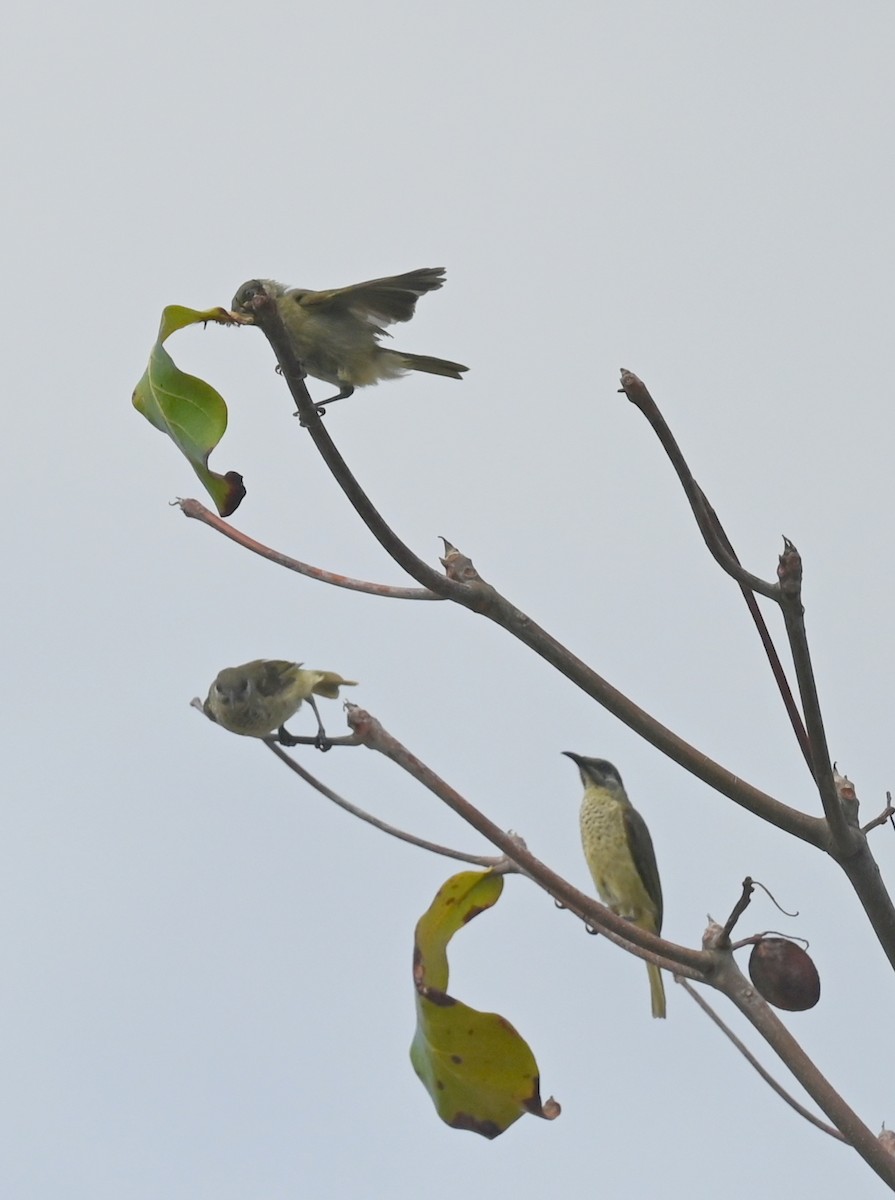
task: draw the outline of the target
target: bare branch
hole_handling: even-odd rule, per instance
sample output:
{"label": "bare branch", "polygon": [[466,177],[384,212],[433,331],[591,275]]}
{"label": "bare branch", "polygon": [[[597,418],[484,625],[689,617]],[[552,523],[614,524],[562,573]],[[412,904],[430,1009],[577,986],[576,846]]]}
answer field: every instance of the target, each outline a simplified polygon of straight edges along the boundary
{"label": "bare branch", "polygon": [[[758,626],[793,727],[819,793],[826,820],[820,840],[814,843],[830,853],[847,874],[890,962],[895,967],[895,909],[862,833],[844,810],[835,785],[805,629],[801,593],[802,565],[797,551],[788,539],[778,567],[778,584],[768,585],[738,568],[736,557],[718,520],[692,475],[658,408],[642,382],[630,372],[622,372],[623,390],[651,424],[679,475],[708,548],[722,567],[745,588],[751,588],[777,601],[783,614],[804,715],[804,728],[763,622]],[[705,780],[738,803],[742,802],[714,780]],[[692,765],[677,758],[681,765],[699,775]],[[750,608],[754,615],[758,612],[753,599]]]}
{"label": "bare branch", "polygon": [[643,382],[631,372],[623,370],[621,374],[622,390],[648,421],[659,439],[681,482],[706,545],[721,567],[736,580],[759,635],[796,739],[810,768],[812,764],[807,734],[786,675],[755,597],[755,591],[779,603],[779,586],[763,581],[743,570],[738,557],[714,509],[697,483],[661,412]]}
{"label": "bare branch", "polygon": [[730,945],[730,934],[739,918],[748,907],[750,903],[754,885],[753,881],[750,877],[746,877],[743,882],[741,895],[732,910],[728,918],[717,937],[717,945],[721,948],[727,949]]}
{"label": "bare branch", "polygon": [[641,929],[575,888],[534,856],[517,836],[501,829],[392,737],[370,713],[350,703],[346,705],[349,725],[364,745],[383,754],[415,778],[496,846],[527,876],[587,924],[619,939],[640,956],[659,965],[703,981],[711,973],[713,960],[710,954],[673,943]]}
{"label": "bare branch", "polygon": [[842,1142],[847,1142],[845,1136],[837,1129],[822,1121],[792,1097],[771,1075],[689,981],[681,977],[677,981],[705,1013],[727,1037],[754,1069],[777,1094],[800,1115],[816,1127],[830,1136]]}
{"label": "bare branch", "polygon": [[[891,962],[895,965],[895,908],[880,880],[879,871],[866,845],[852,844],[850,857],[832,846],[827,822],[791,808],[744,781],[698,751],[619,692],[476,575],[469,583],[439,574],[411,551],[385,522],[353,476],[325,429],[304,385],[304,373],[291,348],[287,334],[274,304],[260,296],[255,320],[270,341],[304,424],[329,468],[368,529],[392,557],[422,586],[485,616],[504,627],[642,737],[720,793],[777,827],[832,854],[847,873]],[[767,595],[767,584],[736,569],[732,575]],[[640,930],[629,940],[642,946]],[[699,526],[710,532],[704,512]],[[661,947],[654,945],[645,947],[659,954]],[[722,552],[726,570],[731,564]]]}
{"label": "bare branch", "polygon": [[708,506],[703,492],[696,483],[680,449],[661,413],[643,382],[631,372],[623,369],[621,373],[622,390],[632,404],[640,410],[655,432],[680,480],[707,548],[723,570],[744,587],[772,599],[777,599],[778,586],[745,570],[730,550],[730,542],[719,536],[720,524],[713,510]]}
{"label": "bare branch", "polygon": [[[754,594],[746,585],[739,583],[740,590],[755,625],[797,742],[808,766],[812,767],[810,746],[807,731],[784,669]],[[735,562],[739,560],[714,510],[700,489],[705,508],[719,539],[728,549]]]}
{"label": "bare branch", "polygon": [[873,829],[890,821],[895,825],[895,821],[892,820],[895,815],[895,807],[893,807],[891,799],[891,793],[887,791],[887,804],[881,813],[875,818],[862,827],[862,833],[866,834]]}
{"label": "bare branch", "polygon": [[789,539],[784,538],[784,550],[779,559],[780,603],[790,644],[809,739],[812,771],[836,851],[840,854],[849,854],[856,848],[855,829],[850,828],[846,820],[833,776],[833,772],[804,622],[804,610],[801,599],[802,563],[797,549]]}
{"label": "bare branch", "polygon": [[390,836],[442,856],[506,873],[517,871],[516,867],[503,856],[488,856],[468,854],[419,837],[385,822],[346,800],[308,772],[272,738],[264,738],[264,743],[286,766],[322,795],[347,812]]}
{"label": "bare branch", "polygon": [[259,295],[256,299],[255,320],[270,343],[301,418],[317,448],[344,493],[372,534],[397,563],[424,587],[443,597],[458,599],[462,589],[447,580],[410,550],[386,523],[358,483],[325,429],[319,411],[314,407],[304,382],[304,372],[292,349],[289,337],[273,301],[268,297]]}
{"label": "bare branch", "polygon": [[819,847],[825,847],[826,830],[823,822],[789,807],[748,784],[694,748],[642,710],[497,593],[475,574],[459,581],[449,569],[447,578],[437,573],[407,547],[387,525],[355,479],[333,443],[311,401],[305,385],[301,364],[293,353],[288,336],[275,305],[266,297],[257,297],[256,321],[271,344],[300,414],[327,465],[367,527],[399,565],[425,587],[491,619],[522,641],[636,732],[706,783],[769,822]]}
{"label": "bare branch", "polygon": [[798,912],[789,912],[781,906],[769,888],[759,881],[753,880],[750,876],[743,879],[741,895],[734,906],[729,917],[715,938],[715,943],[719,948],[728,949],[737,949],[745,945],[753,943],[768,935],[765,933],[748,937],[731,945],[730,934],[738,920],[749,906],[754,889],[758,887],[767,895],[773,905],[784,915],[791,918],[798,917]]}
{"label": "bare branch", "polygon": [[392,598],[416,600],[441,600],[445,598],[427,589],[400,587],[359,580],[312,566],[266,546],[238,530],[196,500],[187,497],[176,502],[186,517],[199,520],[239,545],[276,564],[303,575],[334,586],[365,593]]}
{"label": "bare branch", "polygon": [[503,832],[387,733],[370,714],[349,703],[347,707],[349,724],[365,746],[379,751],[405,769],[502,850],[524,874],[592,926],[629,942],[633,951],[646,950],[658,955],[661,965],[682,964],[676,974],[705,981],[728,996],[766,1040],[847,1141],[890,1186],[895,1186],[895,1161],[837,1093],[736,966],[731,952],[719,948],[713,935],[721,934],[720,927],[713,927],[705,942],[708,951],[695,951],[661,939],[631,924],[574,888],[534,857],[517,837]]}
{"label": "bare branch", "polygon": [[[895,1189],[895,1160],[822,1074],[746,977],[739,971],[732,954],[719,948],[711,984],[727,995],[784,1063],[800,1084],[846,1140],[868,1164],[891,1188]],[[708,931],[703,944],[713,946],[713,934],[721,930],[716,926]]]}
{"label": "bare branch", "polygon": [[301,365],[295,356],[275,305],[260,296],[256,319],[274,349],[284,377],[313,440],[351,503],[378,541],[412,577],[427,588],[489,618],[508,630],[648,741],[717,790],[773,824],[813,844],[823,846],[826,837],[823,823],[784,805],[735,776],[678,737],[600,677],[477,576],[459,581],[450,570],[446,579],[421,560],[393,533],[360,487],[331,440],[311,402],[304,383]]}
{"label": "bare branch", "polygon": [[826,848],[828,837],[825,822],[786,805],[743,780],[685,741],[611,685],[489,585],[480,580],[476,585],[468,585],[469,598],[460,601],[500,625],[533,650],[625,724],[692,774],[749,811],[791,834],[820,848]]}

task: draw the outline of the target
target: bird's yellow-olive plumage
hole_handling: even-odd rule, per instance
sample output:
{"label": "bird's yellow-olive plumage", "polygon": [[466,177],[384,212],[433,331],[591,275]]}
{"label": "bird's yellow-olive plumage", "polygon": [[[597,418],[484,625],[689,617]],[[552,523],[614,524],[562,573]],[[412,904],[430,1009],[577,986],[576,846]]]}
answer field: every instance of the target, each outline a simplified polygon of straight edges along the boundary
{"label": "bird's yellow-olive plumage", "polygon": [[255,660],[241,665],[221,670],[212,684],[203,707],[206,715],[232,733],[263,738],[279,730],[280,740],[288,743],[290,736],[283,726],[307,700],[318,720],[318,745],[326,738],[313,695],[338,699],[340,686],[355,686],[355,681],[346,680],[336,673],[302,668],[302,664],[283,660]]}
{"label": "bird's yellow-olive plumage", "polygon": [[254,317],[257,296],[272,298],[290,338],[292,349],[308,374],[337,386],[340,392],[321,404],[350,396],[355,388],[377,383],[412,370],[459,379],[468,368],[452,361],[384,348],[378,340],[387,335],[385,326],[411,320],[419,297],[444,285],[444,268],[423,268],[393,277],[386,277],[327,291],[314,291],[303,288],[289,288],[273,280],[253,279],[239,287],[231,307],[242,316]]}
{"label": "bird's yellow-olive plumage", "polygon": [[[584,852],[599,897],[612,911],[655,935],[661,932],[663,913],[662,891],[652,842],[646,823],[631,804],[617,769],[606,760],[580,756],[571,752],[565,752],[578,766],[584,790],[580,813],[580,828]],[[647,963],[650,984],[652,1015],[663,1019],[666,1015],[665,995],[660,969],[652,963]]]}

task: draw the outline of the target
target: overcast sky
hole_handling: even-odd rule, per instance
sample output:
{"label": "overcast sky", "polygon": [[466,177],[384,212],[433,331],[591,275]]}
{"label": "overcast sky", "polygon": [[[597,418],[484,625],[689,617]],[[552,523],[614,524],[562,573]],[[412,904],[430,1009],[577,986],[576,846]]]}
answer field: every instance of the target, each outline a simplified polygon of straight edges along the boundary
{"label": "overcast sky", "polygon": [[[578,837],[579,778],[562,749],[612,759],[652,831],[665,894],[666,936],[698,946],[709,914],[724,920],[747,873],[768,884],[794,921],[758,897],[738,930],[781,929],[808,939],[823,981],[820,1005],[785,1022],[871,1128],[895,1124],[891,971],[833,861],[760,823],[680,770],[496,627],[456,607],[362,597],[283,572],[184,517],[169,501],[202,492],[187,462],[130,407],[165,304],[224,305],[254,275],[320,288],[441,264],[449,276],[393,344],[470,364],[464,382],[417,376],[361,392],[330,410],[326,427],[385,517],[419,554],[436,565],[442,533],[473,558],[482,575],[624,692],[730,769],[803,811],[820,811],[737,588],[712,564],[649,427],[616,390],[621,366],[646,380],[748,568],[772,578],[785,533],[804,554],[806,615],[833,755],[855,782],[868,820],[891,789],[893,642],[893,142],[895,13],[890,3],[501,3],[157,4],[142,11],[90,1],[16,8],[5,20],[3,224],[6,230],[4,661],[9,688],[0,852],[1,1194],[20,1200],[270,1200],[490,1196],[880,1196],[884,1187],[858,1158],[788,1110],[669,979],[667,1022],[651,1021],[644,965],[596,937],[520,877],[451,947],[451,990],[471,1005],[504,1013],[531,1043],[560,1120],[523,1119],[494,1143],[442,1126],[407,1060],[414,1019],[410,959],[414,923],[454,866],[361,826],[297,783],[259,742],[226,735],[188,707],[222,667],[260,656],[293,658],[362,681],[353,695],[420,757],[573,883],[591,888]],[[233,523],[256,538],[318,566],[382,582],[409,583],[365,532],[303,433],[259,331],[194,328],[171,338],[171,354],[226,395],[231,425],[212,465],[242,471],[249,492]],[[388,762],[360,749],[300,754],[331,786],[390,821],[473,852],[489,847]],[[886,827],[872,837],[883,875],[895,884],[895,837]],[[718,1006],[778,1076],[787,1077],[727,1003]],[[321,701],[331,733],[343,729],[339,705]]]}

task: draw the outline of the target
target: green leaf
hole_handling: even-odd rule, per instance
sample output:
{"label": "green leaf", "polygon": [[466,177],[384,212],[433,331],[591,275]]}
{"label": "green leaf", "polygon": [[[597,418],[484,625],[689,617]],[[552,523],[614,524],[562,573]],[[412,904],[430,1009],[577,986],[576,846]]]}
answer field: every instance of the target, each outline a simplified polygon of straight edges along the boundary
{"label": "green leaf", "polygon": [[222,475],[208,469],[208,457],[221,439],[227,427],[227,407],[221,395],[205,381],[180,371],[162,344],[172,333],[189,325],[210,322],[233,324],[233,317],[223,308],[200,311],[180,306],[168,306],[163,311],[157,340],[152,350],[146,371],[134,390],[132,404],[153,425],[172,439],[188,460],[222,516],[227,517],[235,511],[245,494],[242,476],[233,470]]}
{"label": "green leaf", "polygon": [[447,944],[461,927],[497,902],[503,890],[503,876],[490,872],[464,872],[448,879],[416,926],[413,975],[417,994],[417,1026],[410,1053],[414,1069],[430,1095],[441,1119],[454,1128],[470,1130],[493,1140],[526,1112],[553,1120],[561,1109],[552,1098],[541,1104],[538,1067],[530,1047],[507,1020],[497,1014],[480,1012],[447,995],[448,973]]}

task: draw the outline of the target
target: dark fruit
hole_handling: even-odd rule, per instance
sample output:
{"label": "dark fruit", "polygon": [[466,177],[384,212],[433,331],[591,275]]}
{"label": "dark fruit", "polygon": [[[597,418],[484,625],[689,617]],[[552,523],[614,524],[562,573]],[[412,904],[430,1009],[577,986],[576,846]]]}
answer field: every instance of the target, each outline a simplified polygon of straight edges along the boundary
{"label": "dark fruit", "polygon": [[804,1011],[817,1004],[820,994],[820,979],[813,962],[807,953],[799,946],[783,938],[764,938],[753,947],[749,962],[749,974],[757,990],[771,1005],[787,1011]]}

